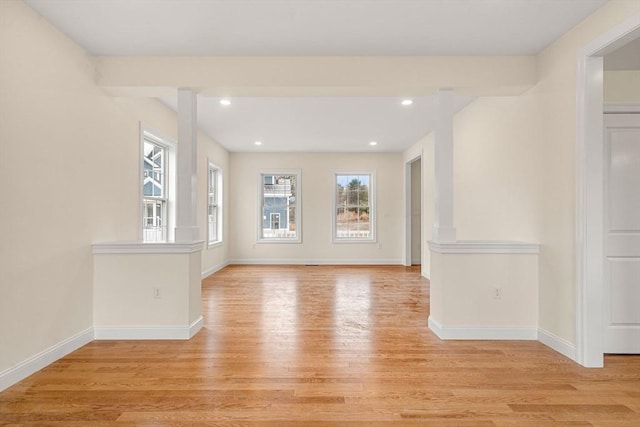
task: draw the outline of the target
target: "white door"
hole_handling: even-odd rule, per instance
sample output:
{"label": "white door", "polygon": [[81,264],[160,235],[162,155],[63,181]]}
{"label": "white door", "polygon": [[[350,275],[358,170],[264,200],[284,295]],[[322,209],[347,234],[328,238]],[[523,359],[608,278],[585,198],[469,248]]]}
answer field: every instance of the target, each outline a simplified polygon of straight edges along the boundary
{"label": "white door", "polygon": [[604,346],[605,353],[631,353],[640,354],[640,114],[606,114],[604,120],[605,140],[605,173],[604,252],[605,256],[604,269],[604,312],[605,326]]}

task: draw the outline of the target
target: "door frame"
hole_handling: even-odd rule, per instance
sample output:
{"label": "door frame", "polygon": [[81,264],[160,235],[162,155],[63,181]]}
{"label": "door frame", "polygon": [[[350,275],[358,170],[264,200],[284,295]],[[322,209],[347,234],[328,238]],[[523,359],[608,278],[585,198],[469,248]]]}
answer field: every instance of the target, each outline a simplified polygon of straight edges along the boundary
{"label": "door frame", "polygon": [[[420,153],[412,157],[405,160],[404,186],[405,190],[404,194],[405,198],[405,240],[403,262],[405,266],[412,266],[412,183],[411,174],[412,164],[416,161],[422,159],[422,150]],[[421,207],[421,216],[424,211],[423,194],[422,187],[424,184],[424,166],[422,163],[421,168],[421,195],[420,199]],[[424,224],[422,224],[421,231],[421,263],[424,264],[424,238]]]}
{"label": "door frame", "polygon": [[603,57],[628,42],[640,37],[640,14],[637,14],[586,45],[578,54],[576,167],[576,239],[575,243],[576,305],[576,347],[575,360],[582,365],[588,367],[602,367],[604,363],[604,316],[602,303],[603,291],[604,239],[603,233],[604,201],[603,105]]}

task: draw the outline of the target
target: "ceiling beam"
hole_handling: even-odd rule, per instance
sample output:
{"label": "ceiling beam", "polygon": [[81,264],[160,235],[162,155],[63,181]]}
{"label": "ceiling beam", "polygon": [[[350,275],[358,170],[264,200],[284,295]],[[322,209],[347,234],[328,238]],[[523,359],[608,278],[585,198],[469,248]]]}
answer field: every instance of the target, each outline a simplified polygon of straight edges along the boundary
{"label": "ceiling beam", "polygon": [[240,57],[122,57],[105,56],[96,58],[99,85],[116,96],[174,97],[176,88],[189,87],[196,89],[201,96],[303,97],[314,96],[366,97],[371,96],[431,96],[440,88],[450,88],[458,95],[487,96],[519,95],[537,83],[536,59],[532,56],[487,57]]}

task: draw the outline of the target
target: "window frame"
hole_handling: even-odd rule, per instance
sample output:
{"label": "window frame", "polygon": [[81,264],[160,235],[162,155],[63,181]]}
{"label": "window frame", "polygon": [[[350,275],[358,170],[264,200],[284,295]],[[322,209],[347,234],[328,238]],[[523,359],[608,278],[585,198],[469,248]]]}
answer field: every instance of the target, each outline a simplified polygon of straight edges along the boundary
{"label": "window frame", "polygon": [[[332,172],[332,190],[331,213],[332,230],[331,243],[377,243],[377,223],[376,200],[376,175],[375,170],[340,170]],[[368,198],[369,210],[370,236],[365,238],[357,237],[337,237],[337,211],[338,210],[337,199],[338,195],[337,190],[337,181],[339,176],[364,176],[369,175],[369,191]]]}
{"label": "window frame", "polygon": [[[302,243],[302,173],[301,169],[268,169],[258,171],[257,203],[256,242],[260,244],[267,243],[291,243],[298,244]],[[263,237],[264,187],[264,177],[275,175],[296,175],[295,214],[296,236],[291,238],[283,237]]]}
{"label": "window frame", "polygon": [[[207,175],[207,186],[206,201],[207,208],[206,212],[207,222],[207,242],[208,248],[219,246],[223,243],[223,169],[212,162],[208,160]],[[211,178],[211,173],[215,171],[216,176],[215,193],[216,222],[215,226],[217,240],[211,240],[211,231],[210,216],[209,214],[211,206],[210,200]]]}
{"label": "window frame", "polygon": [[[138,216],[139,220],[139,238],[141,242],[148,243],[165,243],[174,240],[175,224],[175,190],[176,153],[177,145],[174,140],[151,128],[140,122],[140,155],[138,164],[140,169],[138,181],[140,207]],[[164,193],[163,197],[151,197],[145,196],[144,191],[145,170],[144,166],[145,148],[145,141],[161,147],[164,151],[163,191]],[[145,200],[160,200],[164,202],[163,213],[166,230],[164,230],[164,239],[145,239],[145,227],[146,207]]]}

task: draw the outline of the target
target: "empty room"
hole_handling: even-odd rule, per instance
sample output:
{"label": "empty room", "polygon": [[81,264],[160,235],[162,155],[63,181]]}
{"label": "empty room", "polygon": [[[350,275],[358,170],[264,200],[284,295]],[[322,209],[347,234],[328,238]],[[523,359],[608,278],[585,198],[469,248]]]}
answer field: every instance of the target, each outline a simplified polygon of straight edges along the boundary
{"label": "empty room", "polygon": [[640,426],[640,95],[640,0],[0,0],[0,322],[0,425],[353,426],[427,425],[444,426]]}

